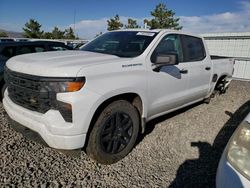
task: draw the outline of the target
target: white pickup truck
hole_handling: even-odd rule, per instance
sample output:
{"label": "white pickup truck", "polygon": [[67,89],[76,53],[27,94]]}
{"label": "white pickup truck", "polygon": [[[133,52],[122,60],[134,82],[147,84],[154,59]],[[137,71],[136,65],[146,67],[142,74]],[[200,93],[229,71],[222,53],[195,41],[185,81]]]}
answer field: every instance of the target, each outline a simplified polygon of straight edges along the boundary
{"label": "white pickup truck", "polygon": [[217,60],[211,59],[204,41],[201,37],[187,34],[182,32],[166,30],[122,30],[105,33],[82,47],[80,51],[49,52],[17,56],[10,59],[7,63],[5,73],[5,79],[7,87],[4,94],[3,104],[6,111],[12,120],[38,133],[50,147],[59,149],[72,150],[84,147],[89,155],[98,162],[108,164],[116,162],[127,155],[133,148],[139,133],[143,133],[147,121],[162,115],[200,101],[209,100],[215,89],[224,93],[232,77],[234,60],[230,58],[212,57]]}

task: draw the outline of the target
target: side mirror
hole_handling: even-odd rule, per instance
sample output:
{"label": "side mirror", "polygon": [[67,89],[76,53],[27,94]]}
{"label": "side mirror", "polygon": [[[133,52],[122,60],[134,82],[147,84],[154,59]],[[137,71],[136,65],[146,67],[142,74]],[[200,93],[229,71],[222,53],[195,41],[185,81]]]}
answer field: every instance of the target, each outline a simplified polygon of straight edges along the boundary
{"label": "side mirror", "polygon": [[177,65],[179,63],[178,60],[178,55],[176,54],[171,54],[165,55],[159,54],[158,56],[157,54],[155,61],[152,65],[154,67],[153,70],[159,70],[159,68],[163,67],[161,66],[173,65]]}

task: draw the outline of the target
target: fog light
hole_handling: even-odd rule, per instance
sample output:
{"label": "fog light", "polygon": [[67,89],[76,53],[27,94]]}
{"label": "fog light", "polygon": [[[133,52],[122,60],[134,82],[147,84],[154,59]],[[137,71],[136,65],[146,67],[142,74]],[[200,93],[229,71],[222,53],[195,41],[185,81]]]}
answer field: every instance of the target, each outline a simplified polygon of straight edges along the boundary
{"label": "fog light", "polygon": [[66,103],[59,101],[57,101],[57,108],[66,122],[72,122],[72,108],[71,104]]}

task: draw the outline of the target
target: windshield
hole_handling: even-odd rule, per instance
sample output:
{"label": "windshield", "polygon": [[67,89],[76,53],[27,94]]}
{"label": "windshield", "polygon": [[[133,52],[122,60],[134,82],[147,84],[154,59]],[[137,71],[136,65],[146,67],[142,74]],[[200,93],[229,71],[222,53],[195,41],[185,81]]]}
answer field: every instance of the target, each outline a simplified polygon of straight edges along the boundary
{"label": "windshield", "polygon": [[94,52],[108,54],[115,55],[121,57],[134,57],[138,56],[144,52],[144,51],[155,37],[157,33],[151,32],[126,31],[119,31],[117,32],[110,32],[106,33],[83,46],[80,50]]}

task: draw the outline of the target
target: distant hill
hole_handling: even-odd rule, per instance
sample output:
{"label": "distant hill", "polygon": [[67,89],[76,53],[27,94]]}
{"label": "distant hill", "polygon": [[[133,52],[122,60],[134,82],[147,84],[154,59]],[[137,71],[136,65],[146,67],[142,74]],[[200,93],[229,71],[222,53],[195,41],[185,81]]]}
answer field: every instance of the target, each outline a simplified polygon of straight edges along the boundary
{"label": "distant hill", "polygon": [[8,34],[8,37],[15,38],[22,38],[23,37],[23,33],[22,32],[8,31],[0,28],[0,32],[4,32]]}

